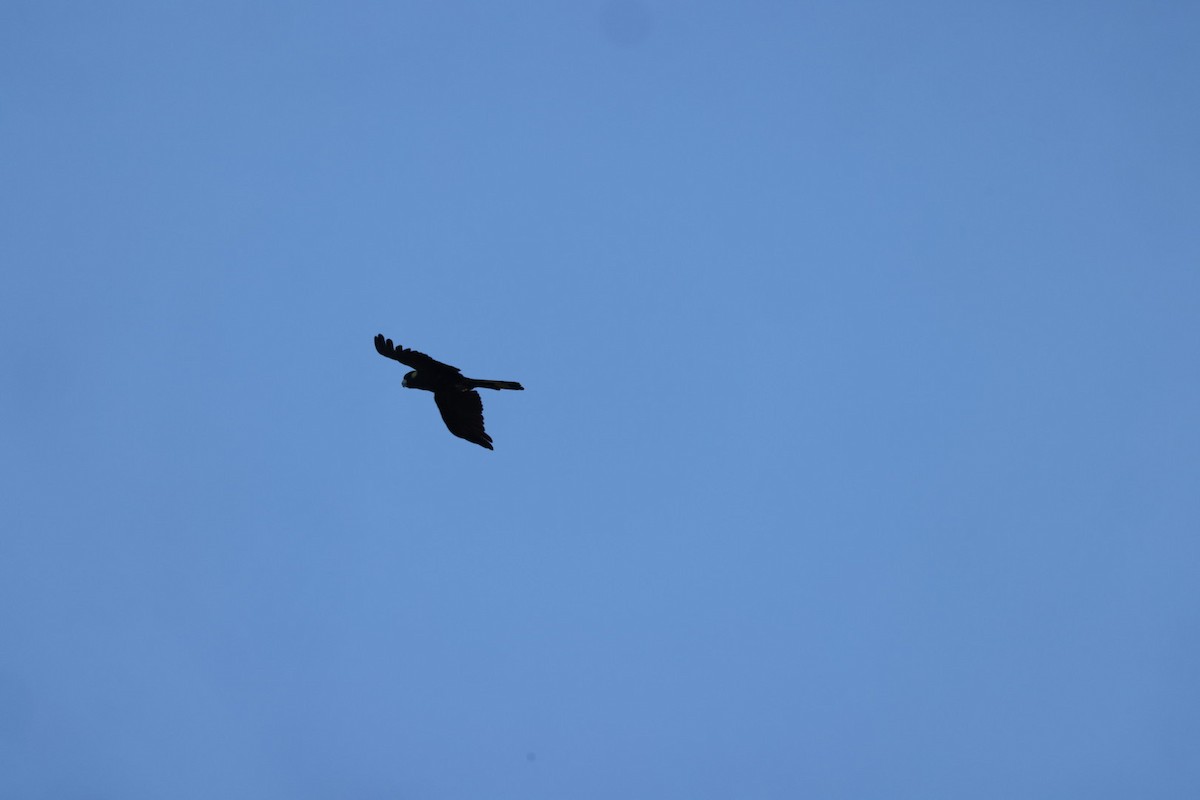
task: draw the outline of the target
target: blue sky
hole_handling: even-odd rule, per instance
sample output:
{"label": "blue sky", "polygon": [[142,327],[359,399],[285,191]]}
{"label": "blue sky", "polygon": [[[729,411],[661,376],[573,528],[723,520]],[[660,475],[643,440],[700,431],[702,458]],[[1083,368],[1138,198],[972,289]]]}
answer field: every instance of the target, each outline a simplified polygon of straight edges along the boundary
{"label": "blue sky", "polygon": [[[1200,11],[1191,3],[750,3],[4,3],[0,8],[0,454],[0,795],[25,798],[1180,798],[1200,792],[1200,372]],[[402,369],[373,352],[378,331],[481,377],[521,380],[528,391],[485,396],[493,453],[451,437],[427,394],[401,389]]]}

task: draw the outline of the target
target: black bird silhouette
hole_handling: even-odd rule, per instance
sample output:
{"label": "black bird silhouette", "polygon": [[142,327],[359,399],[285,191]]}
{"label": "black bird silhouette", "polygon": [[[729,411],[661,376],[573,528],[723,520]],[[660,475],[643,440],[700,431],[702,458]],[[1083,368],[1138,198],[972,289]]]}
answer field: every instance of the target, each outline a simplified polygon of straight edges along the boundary
{"label": "black bird silhouette", "polygon": [[476,379],[463,376],[458,368],[440,362],[422,353],[394,345],[392,341],[379,334],[374,339],[375,347],[380,354],[412,368],[403,378],[402,385],[407,388],[421,389],[433,392],[435,402],[448,429],[456,436],[492,450],[492,439],[484,430],[482,402],[476,388],[523,390],[523,385],[514,381]]}

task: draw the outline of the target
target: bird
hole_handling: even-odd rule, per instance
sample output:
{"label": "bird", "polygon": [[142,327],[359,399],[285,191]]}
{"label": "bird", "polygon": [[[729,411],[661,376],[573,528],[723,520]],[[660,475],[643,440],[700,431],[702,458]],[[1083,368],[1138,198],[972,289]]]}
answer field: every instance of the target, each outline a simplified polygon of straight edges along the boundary
{"label": "bird", "polygon": [[402,379],[402,385],[407,388],[431,391],[443,420],[452,434],[489,450],[494,450],[492,437],[485,432],[484,426],[482,401],[475,389],[482,388],[497,390],[525,390],[519,382],[470,378],[462,375],[460,369],[438,361],[423,353],[394,345],[392,340],[379,333],[373,340],[379,354],[412,368]]}

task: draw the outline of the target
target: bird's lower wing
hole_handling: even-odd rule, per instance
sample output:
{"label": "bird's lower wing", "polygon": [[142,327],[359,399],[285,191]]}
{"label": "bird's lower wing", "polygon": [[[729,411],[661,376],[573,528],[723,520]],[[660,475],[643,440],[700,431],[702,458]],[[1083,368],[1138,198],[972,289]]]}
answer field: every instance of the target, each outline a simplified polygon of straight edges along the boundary
{"label": "bird's lower wing", "polygon": [[452,434],[491,450],[492,446],[492,438],[485,432],[484,427],[482,400],[476,391],[463,391],[449,390],[435,393],[434,398],[445,424]]}

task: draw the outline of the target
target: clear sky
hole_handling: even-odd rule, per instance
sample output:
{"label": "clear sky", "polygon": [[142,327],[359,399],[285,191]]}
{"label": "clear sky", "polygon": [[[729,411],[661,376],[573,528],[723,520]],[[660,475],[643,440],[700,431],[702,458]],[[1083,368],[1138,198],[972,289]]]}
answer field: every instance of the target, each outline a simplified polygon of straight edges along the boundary
{"label": "clear sky", "polygon": [[[1195,2],[573,2],[103,3],[6,1],[0,5],[0,797],[49,799],[589,798],[1179,798],[1200,796],[1200,13]],[[428,394],[401,388],[402,367],[374,353],[376,332],[485,378],[521,380],[527,391],[485,394],[491,453],[447,433]]]}

